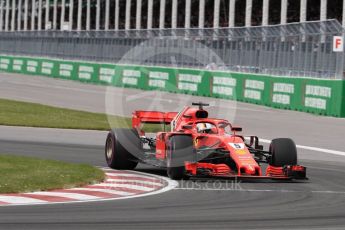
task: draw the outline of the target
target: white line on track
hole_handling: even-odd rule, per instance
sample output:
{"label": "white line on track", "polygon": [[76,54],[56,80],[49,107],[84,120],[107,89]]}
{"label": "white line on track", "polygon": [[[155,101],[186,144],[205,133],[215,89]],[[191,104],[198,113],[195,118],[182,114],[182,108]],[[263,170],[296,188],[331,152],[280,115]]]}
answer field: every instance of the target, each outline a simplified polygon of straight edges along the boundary
{"label": "white line on track", "polygon": [[[296,145],[297,148],[308,150],[320,152],[336,155],[341,156],[345,156],[345,152],[334,150],[327,149],[314,147],[307,146],[301,145]],[[266,143],[271,143],[271,140],[263,139],[259,139],[261,142]]]}

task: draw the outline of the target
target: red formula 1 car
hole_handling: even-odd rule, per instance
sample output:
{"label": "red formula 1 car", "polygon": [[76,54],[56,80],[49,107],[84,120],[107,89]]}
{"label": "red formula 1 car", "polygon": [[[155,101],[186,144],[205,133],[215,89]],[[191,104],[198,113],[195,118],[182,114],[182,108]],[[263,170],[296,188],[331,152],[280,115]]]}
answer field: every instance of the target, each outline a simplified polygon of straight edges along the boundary
{"label": "red formula 1 car", "polygon": [[[192,107],[187,106],[180,112],[134,111],[132,119],[132,129],[115,129],[109,132],[106,142],[105,155],[108,166],[115,169],[134,169],[139,162],[166,168],[168,176],[172,179],[178,180],[192,176],[207,176],[227,178],[234,178],[293,179],[306,179],[306,168],[297,164],[297,151],[294,142],[286,137],[272,140],[269,151],[264,151],[256,136],[245,137],[237,134],[242,128],[232,126],[227,120],[221,119],[209,118],[208,113],[204,108],[207,104],[194,102]],[[141,127],[143,123],[171,125],[171,132],[157,132],[154,137],[147,137]]]}

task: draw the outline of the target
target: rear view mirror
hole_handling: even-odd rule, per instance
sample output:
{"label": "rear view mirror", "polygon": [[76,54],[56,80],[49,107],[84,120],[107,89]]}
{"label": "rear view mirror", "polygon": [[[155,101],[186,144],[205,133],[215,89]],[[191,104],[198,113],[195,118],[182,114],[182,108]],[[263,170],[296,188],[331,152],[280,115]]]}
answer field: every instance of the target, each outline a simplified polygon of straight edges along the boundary
{"label": "rear view mirror", "polygon": [[228,126],[228,123],[221,123],[218,125],[220,126],[218,127],[223,129]]}
{"label": "rear view mirror", "polygon": [[242,131],[242,127],[233,127],[231,128],[232,132],[241,132]]}

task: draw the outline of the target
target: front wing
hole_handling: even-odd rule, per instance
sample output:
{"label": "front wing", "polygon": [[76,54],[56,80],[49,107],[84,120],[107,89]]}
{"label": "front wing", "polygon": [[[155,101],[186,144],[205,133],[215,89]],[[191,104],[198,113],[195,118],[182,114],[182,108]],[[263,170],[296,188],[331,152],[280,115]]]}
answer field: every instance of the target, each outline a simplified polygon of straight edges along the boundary
{"label": "front wing", "polygon": [[253,175],[241,174],[233,171],[225,164],[198,163],[194,163],[186,162],[185,167],[186,171],[189,176],[204,177],[214,177],[226,179],[265,179],[288,180],[295,179],[299,180],[308,179],[306,176],[306,167],[298,165],[291,166],[277,167],[269,165],[266,170],[266,175]]}

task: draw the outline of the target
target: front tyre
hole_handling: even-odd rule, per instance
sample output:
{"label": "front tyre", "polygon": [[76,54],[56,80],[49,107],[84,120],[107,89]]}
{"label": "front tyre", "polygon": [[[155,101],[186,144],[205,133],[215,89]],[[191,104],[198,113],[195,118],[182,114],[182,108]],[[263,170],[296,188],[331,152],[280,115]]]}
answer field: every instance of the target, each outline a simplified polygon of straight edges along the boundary
{"label": "front tyre", "polygon": [[167,156],[167,173],[169,177],[170,178],[174,180],[180,180],[184,178],[185,178],[185,162],[187,161],[191,162],[193,159],[193,152],[194,154],[193,145],[193,140],[191,136],[185,135],[175,135],[170,138],[168,147]]}
{"label": "front tyre", "polygon": [[271,154],[271,158],[269,164],[276,167],[283,167],[287,165],[297,165],[297,149],[295,144],[294,141],[288,138],[280,138],[272,140],[269,150]]}
{"label": "front tyre", "polygon": [[141,149],[141,142],[136,130],[132,129],[114,129],[109,132],[106,140],[105,151],[105,155],[106,161],[109,167],[114,169],[125,170],[132,170],[136,167],[138,163],[137,159],[135,155],[140,153]]}

